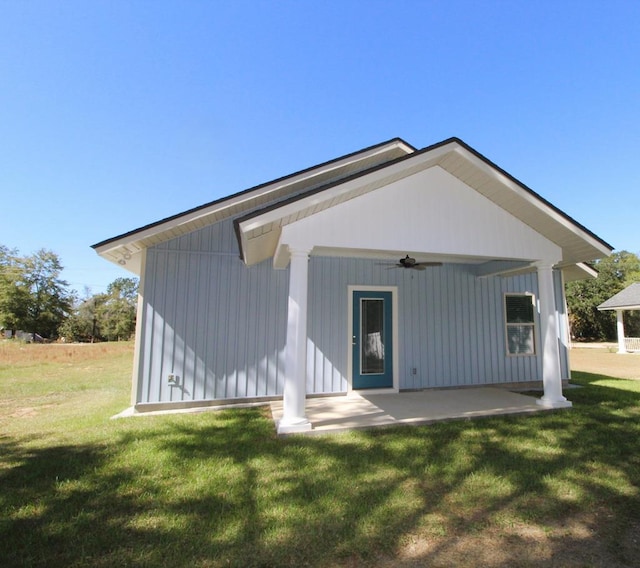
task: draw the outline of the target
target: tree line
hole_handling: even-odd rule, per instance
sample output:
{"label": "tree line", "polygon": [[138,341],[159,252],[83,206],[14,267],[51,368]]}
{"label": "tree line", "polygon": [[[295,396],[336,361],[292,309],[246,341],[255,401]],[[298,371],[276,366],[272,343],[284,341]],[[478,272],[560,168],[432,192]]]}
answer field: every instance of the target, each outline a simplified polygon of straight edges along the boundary
{"label": "tree line", "polygon": [[[571,282],[566,285],[566,294],[572,339],[580,340],[611,341],[617,339],[615,311],[599,311],[596,307],[634,282],[640,282],[640,258],[635,254],[623,250],[603,259],[596,261],[592,266],[598,273],[598,278]],[[623,315],[625,328],[625,335],[629,337],[640,337],[640,311],[625,311]]]}
{"label": "tree line", "polygon": [[25,333],[32,341],[60,339],[85,342],[123,340],[129,339],[133,335],[135,328],[138,281],[134,278],[117,278],[107,288],[106,293],[91,294],[87,288],[82,299],[61,277],[63,267],[59,257],[53,251],[41,249],[30,255],[22,255],[16,250],[0,244],[0,329],[7,336],[16,337],[18,331]]}

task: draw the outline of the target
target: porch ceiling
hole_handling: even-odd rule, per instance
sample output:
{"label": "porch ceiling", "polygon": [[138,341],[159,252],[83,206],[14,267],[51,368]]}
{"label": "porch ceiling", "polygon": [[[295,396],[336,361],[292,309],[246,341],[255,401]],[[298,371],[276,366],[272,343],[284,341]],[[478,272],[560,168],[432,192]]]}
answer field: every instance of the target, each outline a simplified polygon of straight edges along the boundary
{"label": "porch ceiling", "polygon": [[319,247],[315,247],[310,256],[324,256],[348,258],[358,258],[396,262],[407,254],[420,262],[437,262],[448,263],[471,264],[481,264],[493,260],[492,258],[475,256],[459,255],[446,255],[429,253],[428,251],[412,250],[380,250],[347,248]]}

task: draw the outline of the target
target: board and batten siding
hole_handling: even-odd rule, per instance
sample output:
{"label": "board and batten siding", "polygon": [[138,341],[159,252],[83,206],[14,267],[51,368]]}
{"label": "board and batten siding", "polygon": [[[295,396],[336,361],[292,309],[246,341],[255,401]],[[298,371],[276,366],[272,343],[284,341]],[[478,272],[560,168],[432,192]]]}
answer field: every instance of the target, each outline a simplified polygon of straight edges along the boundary
{"label": "board and batten siding", "polygon": [[[507,356],[504,317],[504,294],[509,292],[538,294],[537,275],[533,273],[511,277],[476,278],[469,265],[450,264],[421,271],[391,268],[392,264],[363,259],[329,258],[312,257],[310,265],[307,359],[307,389],[308,393],[341,392],[347,390],[348,345],[351,334],[348,328],[348,285],[397,286],[399,339],[398,337],[399,389],[415,389],[532,381],[540,380],[541,362],[540,349],[532,356]],[[536,325],[536,342],[539,347],[539,325]]]}
{"label": "board and batten siding", "polygon": [[[273,270],[271,259],[249,268],[240,259],[231,221],[223,221],[147,250],[140,337],[141,353],[138,363],[139,380],[136,399],[138,403],[166,403],[280,396],[283,390],[289,270]],[[476,278],[468,264],[450,264],[421,271],[407,270],[376,260],[312,256],[309,262],[307,393],[312,394],[347,392],[348,386],[347,368],[350,331],[348,327],[348,285],[397,286],[399,386],[402,390],[540,380],[541,372],[539,321],[536,326],[537,355],[533,356],[507,356],[504,323],[504,293],[538,293],[536,272],[513,277]],[[560,338],[562,377],[569,377],[565,340]],[[560,274],[556,275],[558,309],[564,310]],[[168,384],[169,374],[178,376],[177,385]],[[560,313],[561,332],[566,318]]]}
{"label": "board and batten siding", "polygon": [[[272,396],[281,394],[283,387],[283,353],[286,335],[286,317],[288,286],[288,271],[274,271],[269,260],[249,268],[240,260],[231,221],[224,221],[148,249],[143,292],[144,302],[141,340],[143,352],[139,362],[138,403],[195,401]],[[168,374],[177,375],[177,385],[169,385]]]}
{"label": "board and batten siding", "polygon": [[570,341],[570,332],[565,293],[564,292],[564,279],[561,270],[553,270],[556,311],[558,319],[558,336],[560,357],[561,377],[564,380],[570,380],[570,363],[569,359]]}

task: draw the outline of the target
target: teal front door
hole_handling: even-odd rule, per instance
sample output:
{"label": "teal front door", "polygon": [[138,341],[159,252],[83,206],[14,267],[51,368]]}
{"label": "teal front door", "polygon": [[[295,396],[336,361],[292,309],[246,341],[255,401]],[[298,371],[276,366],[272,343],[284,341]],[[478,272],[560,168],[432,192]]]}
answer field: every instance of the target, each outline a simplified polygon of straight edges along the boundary
{"label": "teal front door", "polygon": [[352,389],[385,388],[393,387],[393,357],[392,334],[392,293],[387,291],[353,291],[352,368],[353,376]]}

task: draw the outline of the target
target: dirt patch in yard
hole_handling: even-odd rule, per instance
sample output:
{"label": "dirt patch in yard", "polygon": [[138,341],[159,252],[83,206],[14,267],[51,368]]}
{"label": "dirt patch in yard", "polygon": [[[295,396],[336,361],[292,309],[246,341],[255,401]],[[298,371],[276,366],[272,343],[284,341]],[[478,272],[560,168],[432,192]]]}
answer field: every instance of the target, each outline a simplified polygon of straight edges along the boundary
{"label": "dirt patch in yard", "polygon": [[640,552],[640,540],[636,526],[622,528],[619,538],[619,545],[613,549],[602,533],[611,530],[608,520],[614,516],[611,511],[599,510],[547,526],[522,525],[509,528],[488,525],[477,531],[460,531],[455,535],[441,537],[425,534],[408,535],[407,540],[394,557],[380,558],[371,564],[379,568],[416,568],[427,566],[434,568],[457,566],[492,568],[540,568],[549,566],[567,568],[589,567],[626,568],[636,565],[635,560]]}
{"label": "dirt patch in yard", "polygon": [[591,347],[587,348],[575,347],[570,351],[571,370],[579,371],[619,378],[640,380],[640,353],[617,354],[614,349],[607,347]]}

